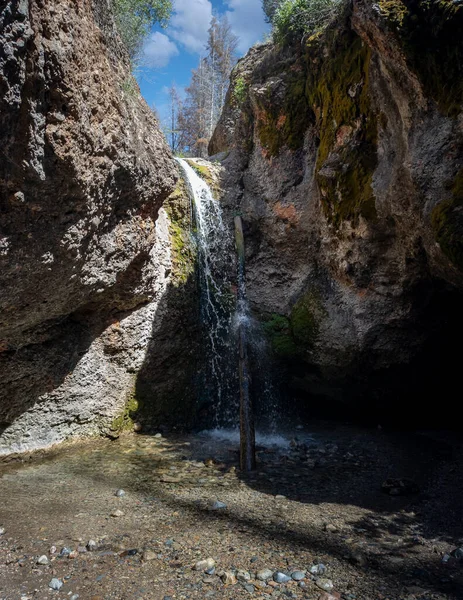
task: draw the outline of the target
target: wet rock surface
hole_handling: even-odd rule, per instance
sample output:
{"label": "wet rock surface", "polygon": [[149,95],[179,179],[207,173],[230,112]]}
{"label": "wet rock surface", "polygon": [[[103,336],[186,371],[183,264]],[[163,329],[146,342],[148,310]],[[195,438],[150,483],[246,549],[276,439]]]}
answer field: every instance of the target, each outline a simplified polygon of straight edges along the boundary
{"label": "wet rock surface", "polygon": [[[205,435],[185,437],[166,435],[162,438],[126,435],[113,442],[96,442],[62,448],[49,455],[0,467],[0,502],[3,534],[0,538],[0,588],[4,599],[72,597],[89,598],[199,599],[210,598],[280,598],[340,600],[459,600],[463,582],[458,549],[461,538],[461,483],[455,475],[462,466],[462,442],[439,439],[428,434],[413,436],[319,424],[310,434],[298,430],[299,444],[285,447],[259,446],[257,472],[244,476],[235,469],[239,449],[230,441],[216,441]],[[383,494],[381,483],[400,474],[412,474],[422,492],[411,498]],[[227,511],[210,511],[210,503],[219,496],[227,505]],[[177,482],[163,482],[164,474],[175,472]],[[114,489],[125,489],[126,496],[115,497]],[[122,511],[125,515],[112,519],[112,511]],[[327,530],[326,523],[336,524],[336,531]],[[48,587],[61,585],[59,592]]]}

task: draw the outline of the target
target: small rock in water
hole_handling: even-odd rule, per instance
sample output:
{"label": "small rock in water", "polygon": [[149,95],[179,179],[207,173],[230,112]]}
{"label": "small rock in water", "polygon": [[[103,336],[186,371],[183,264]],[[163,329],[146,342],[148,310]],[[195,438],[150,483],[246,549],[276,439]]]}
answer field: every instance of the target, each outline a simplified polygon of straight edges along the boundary
{"label": "small rock in water", "polygon": [[208,559],[198,561],[195,566],[195,570],[205,572],[215,567],[216,563],[216,561],[212,558],[206,558]]}
{"label": "small rock in water", "polygon": [[49,564],[49,560],[47,556],[45,555],[43,555],[39,557],[37,561],[37,564],[42,565],[47,565]]}
{"label": "small rock in water", "polygon": [[321,564],[312,565],[309,570],[309,572],[313,575],[323,575],[326,571],[326,567],[324,564],[320,563]]}
{"label": "small rock in water", "polygon": [[228,506],[224,503],[220,501],[216,500],[217,501],[212,502],[211,507],[210,505],[211,510],[217,510],[226,509],[227,507]]}
{"label": "small rock in water", "polygon": [[291,574],[291,578],[295,581],[300,581],[304,579],[305,577],[305,572],[301,571],[295,571]]}
{"label": "small rock in water", "polygon": [[273,571],[269,569],[261,569],[257,574],[257,579],[261,581],[266,581],[273,578]]}
{"label": "small rock in water", "polygon": [[59,591],[63,585],[63,582],[60,580],[56,578],[53,578],[48,585],[49,588]]}
{"label": "small rock in water", "polygon": [[333,590],[334,586],[333,582],[331,580],[323,578],[322,578],[315,580],[315,584],[321,589],[327,592],[331,592]]}
{"label": "small rock in water", "polygon": [[122,489],[118,489],[115,494],[116,497],[122,497],[126,495],[126,492]]}
{"label": "small rock in water", "polygon": [[67,547],[63,547],[60,552],[60,556],[69,556],[71,553],[72,551],[73,550]]}
{"label": "small rock in water", "polygon": [[291,579],[292,578],[288,575],[282,572],[277,571],[273,576],[273,580],[278,583],[286,583],[290,581]]}
{"label": "small rock in water", "polygon": [[111,514],[112,517],[116,518],[124,516],[124,512],[118,509],[116,510],[114,510]]}
{"label": "small rock in water", "polygon": [[98,546],[95,540],[89,540],[86,547],[88,551],[93,552],[91,551],[96,551],[96,550]]}
{"label": "small rock in water", "polygon": [[230,585],[234,585],[238,582],[234,574],[230,571],[225,571],[227,572],[224,572],[221,578],[223,583],[227,586]]}

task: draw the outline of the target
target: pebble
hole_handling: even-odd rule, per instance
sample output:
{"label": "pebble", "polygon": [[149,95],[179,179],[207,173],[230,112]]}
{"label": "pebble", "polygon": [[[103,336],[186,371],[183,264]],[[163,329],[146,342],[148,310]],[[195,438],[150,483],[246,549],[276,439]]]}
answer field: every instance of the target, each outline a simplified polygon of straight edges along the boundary
{"label": "pebble", "polygon": [[53,578],[48,585],[49,588],[59,591],[63,585],[63,582],[60,580],[56,578]]}
{"label": "pebble", "polygon": [[331,592],[333,590],[334,586],[333,582],[331,580],[323,578],[320,578],[315,581],[316,586],[323,590],[327,592]]}
{"label": "pebble", "polygon": [[198,561],[195,566],[195,570],[200,571],[206,572],[207,571],[214,568],[216,564],[216,561],[212,558],[206,558],[208,559]]}
{"label": "pebble", "polygon": [[313,575],[323,575],[326,571],[326,567],[324,564],[320,563],[321,564],[312,565],[309,570],[309,572]]}
{"label": "pebble", "polygon": [[86,546],[87,550],[91,552],[96,550],[98,546],[96,541],[90,539]]}
{"label": "pebble", "polygon": [[227,504],[217,500],[213,502],[212,503],[210,506],[211,510],[218,510],[225,509],[227,508]]}
{"label": "pebble", "polygon": [[230,571],[225,571],[227,572],[224,572],[221,579],[225,586],[226,585],[234,585],[238,582],[234,574]]}
{"label": "pebble", "polygon": [[237,572],[236,576],[238,581],[245,582],[247,582],[251,580],[251,576],[249,572],[245,571],[246,570],[239,569]]}
{"label": "pebble", "polygon": [[279,500],[283,500],[286,499],[286,496],[279,494],[275,496],[275,499]]}
{"label": "pebble", "polygon": [[302,571],[295,571],[291,574],[291,578],[295,581],[300,581],[304,579],[306,574],[306,573]]}
{"label": "pebble", "polygon": [[42,565],[47,565],[49,564],[49,560],[47,556],[45,555],[43,555],[39,557],[37,561],[37,564]]}
{"label": "pebble", "polygon": [[290,581],[291,579],[291,577],[286,574],[282,572],[277,571],[273,576],[274,581],[278,583],[286,583]]}
{"label": "pebble", "polygon": [[261,569],[257,574],[257,579],[261,581],[266,581],[272,578],[273,577],[273,573],[274,572],[269,569]]}
{"label": "pebble", "polygon": [[142,431],[142,427],[141,423],[137,422],[136,421],[133,425],[133,430],[136,434],[137,433]]}
{"label": "pebble", "polygon": [[122,489],[118,489],[115,494],[116,497],[122,497],[126,495],[126,492]]}
{"label": "pebble", "polygon": [[78,600],[79,596],[80,598],[79,594],[73,594],[70,599],[71,600]]}
{"label": "pebble", "polygon": [[124,512],[118,509],[116,509],[111,513],[111,517],[117,518],[120,517],[124,516]]}
{"label": "pebble", "polygon": [[143,554],[143,560],[146,561],[151,561],[155,559],[156,559],[156,553],[150,550],[145,550]]}
{"label": "pebble", "polygon": [[5,533],[5,529],[4,527],[0,527],[0,535],[4,535]]}
{"label": "pebble", "polygon": [[[338,592],[334,592],[332,593],[324,593],[320,595],[318,600],[341,600],[341,596]],[[347,594],[346,599],[353,596],[348,595]]]}
{"label": "pebble", "polygon": [[158,433],[154,435],[154,438],[157,439],[161,439],[163,437],[161,433]]}
{"label": "pebble", "polygon": [[53,545],[53,546],[50,547],[49,552],[51,554],[55,554],[57,551],[57,547]]}
{"label": "pebble", "polygon": [[255,589],[254,585],[250,584],[246,584],[245,586],[244,584],[244,589],[250,593],[254,593]]}
{"label": "pebble", "polygon": [[67,547],[63,547],[60,552],[60,556],[69,556],[72,552],[72,550],[71,549]]}
{"label": "pebble", "polygon": [[338,530],[338,528],[333,524],[330,523],[325,525],[325,530],[330,533],[336,533]]}

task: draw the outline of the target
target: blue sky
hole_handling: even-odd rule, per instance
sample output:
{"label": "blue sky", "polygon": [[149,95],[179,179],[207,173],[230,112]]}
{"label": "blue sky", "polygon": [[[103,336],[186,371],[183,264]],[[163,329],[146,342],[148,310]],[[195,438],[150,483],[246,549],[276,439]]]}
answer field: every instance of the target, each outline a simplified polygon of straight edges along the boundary
{"label": "blue sky", "polygon": [[269,27],[265,22],[260,0],[173,0],[174,11],[169,26],[165,29],[154,27],[145,45],[142,62],[136,76],[143,95],[150,106],[155,106],[162,119],[168,111],[168,89],[174,82],[181,91],[189,84],[192,69],[196,67],[206,41],[210,21],[213,13],[224,14],[226,12],[235,34],[239,37],[239,54],[244,55],[251,45],[262,39]]}

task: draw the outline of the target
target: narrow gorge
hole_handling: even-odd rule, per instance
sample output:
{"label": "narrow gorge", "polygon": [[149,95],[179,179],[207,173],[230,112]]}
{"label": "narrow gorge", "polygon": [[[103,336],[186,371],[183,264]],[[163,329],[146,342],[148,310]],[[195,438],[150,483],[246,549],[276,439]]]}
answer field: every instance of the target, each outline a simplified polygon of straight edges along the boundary
{"label": "narrow gorge", "polygon": [[[163,5],[178,29],[183,2],[149,2],[145,13],[134,0],[0,0],[0,525],[0,600],[67,597],[75,599],[299,598],[325,600],[458,600],[463,594],[461,504],[463,453],[458,419],[459,343],[463,335],[463,3],[459,0],[259,0],[273,29],[267,40],[253,45],[231,70],[230,82],[221,82],[222,111],[206,110],[211,137],[176,148],[177,125],[167,129],[142,96],[130,46],[121,31],[121,5],[131,18],[151,17],[164,24]],[[240,2],[199,0],[188,11],[211,5],[211,31],[220,31]],[[240,456],[240,399],[247,420],[250,463]],[[306,19],[329,6],[329,16],[309,31]],[[197,75],[211,77],[203,57]],[[159,45],[168,34],[147,31]]]}

